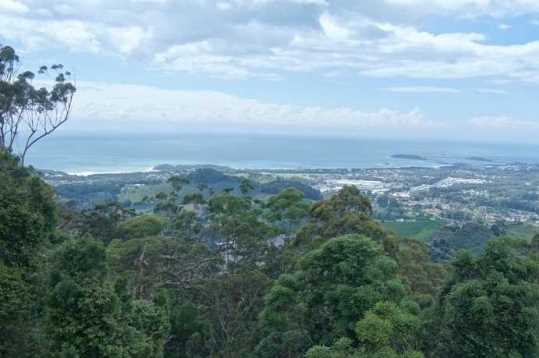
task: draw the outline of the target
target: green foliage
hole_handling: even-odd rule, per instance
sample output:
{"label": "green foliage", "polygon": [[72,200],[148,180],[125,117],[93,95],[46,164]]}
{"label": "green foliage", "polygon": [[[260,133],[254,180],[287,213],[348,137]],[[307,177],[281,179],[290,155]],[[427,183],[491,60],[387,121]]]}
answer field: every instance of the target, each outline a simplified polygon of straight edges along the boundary
{"label": "green foliage", "polygon": [[460,254],[453,264],[454,275],[442,292],[432,317],[431,334],[437,337],[438,345],[428,339],[433,346],[432,350],[439,356],[478,357],[532,357],[538,355],[539,303],[539,286],[537,282],[539,271],[539,262],[527,254],[521,242],[503,238],[489,242],[484,254],[476,259],[465,253]]}
{"label": "green foliage", "polygon": [[269,221],[273,222],[287,234],[291,234],[307,219],[310,205],[304,198],[304,193],[294,188],[287,188],[276,195],[269,198],[267,205],[269,212],[267,215]]}
{"label": "green foliage", "polygon": [[52,190],[39,179],[31,175],[29,171],[19,166],[16,160],[6,153],[0,150],[0,262],[10,266],[29,266],[36,258],[38,251],[46,242],[52,233],[56,222],[56,213]]}
{"label": "green foliage", "polygon": [[321,242],[339,236],[349,234],[355,234],[364,235],[379,241],[386,235],[381,225],[371,219],[372,208],[368,198],[361,194],[357,188],[353,186],[345,186],[338,193],[327,200],[321,201],[313,205],[311,209],[309,222],[298,232],[295,244],[300,247],[304,246],[311,247],[315,247]]}
{"label": "green foliage", "polygon": [[[329,344],[339,337],[355,338],[354,325],[371,308],[379,301],[399,302],[406,295],[406,288],[397,277],[398,267],[395,261],[384,255],[380,246],[371,239],[356,235],[349,235],[330,240],[317,249],[306,254],[300,261],[300,270],[291,275],[282,275],[272,288],[266,298],[266,305],[262,314],[262,322],[269,338],[262,341],[256,350],[260,353],[279,349],[272,345],[273,337],[281,337],[286,334],[294,334],[298,341],[312,344]],[[304,353],[309,346],[304,346],[299,348]]]}
{"label": "green foliage", "polygon": [[211,354],[229,358],[242,357],[250,357],[259,337],[258,324],[258,315],[264,302],[264,296],[271,283],[270,279],[264,273],[257,270],[240,270],[230,274],[216,278],[207,282],[202,289],[203,298],[200,302],[204,306],[205,316],[210,323],[208,332],[210,342],[214,342],[210,348]]}
{"label": "green foliage", "polygon": [[134,216],[133,212],[125,209],[115,202],[102,205],[98,205],[94,208],[85,210],[79,214],[75,213],[74,217],[67,220],[68,221],[72,221],[67,228],[72,228],[75,234],[82,236],[90,235],[92,237],[107,243],[114,239],[119,237],[119,225],[126,220]]}
{"label": "green foliage", "polygon": [[450,260],[460,250],[467,250],[476,255],[478,255],[482,253],[488,242],[496,238],[495,234],[489,227],[476,223],[469,222],[461,226],[447,226],[436,232],[432,238],[431,246],[433,258],[437,261]]}
{"label": "green foliage", "polygon": [[505,235],[516,238],[527,240],[531,240],[539,231],[537,227],[528,224],[518,223],[513,224],[504,225]]}
{"label": "green foliage", "polygon": [[156,215],[140,215],[127,220],[121,223],[118,228],[119,236],[124,239],[129,239],[140,238],[150,236],[154,236],[159,234],[163,228],[165,224],[165,220],[160,217]]}
{"label": "green foliage", "polygon": [[209,229],[218,239],[219,245],[227,263],[227,269],[232,270],[245,267],[256,268],[263,266],[267,263],[272,252],[269,239],[277,233],[274,228],[259,219],[258,214],[252,207],[251,201],[244,198],[236,197],[228,193],[223,193],[215,196],[209,201],[210,225]]}
{"label": "green foliage", "polygon": [[241,178],[239,188],[242,195],[247,195],[250,191],[254,190],[254,187],[252,183],[249,179],[245,178]]}
{"label": "green foliage", "polygon": [[200,193],[188,193],[190,194],[186,194],[183,198],[183,204],[196,204],[201,205],[199,204],[204,204],[205,202],[204,196]]}
{"label": "green foliage", "polygon": [[364,318],[357,322],[356,329],[358,343],[356,346],[351,338],[341,338],[331,347],[319,345],[313,347],[305,354],[306,358],[346,358],[350,357],[375,358],[393,357],[398,358],[422,358],[423,354],[415,349],[420,343],[420,338],[421,321],[418,317],[393,303],[387,302],[380,302],[367,312]]}
{"label": "green foliage", "polygon": [[172,176],[167,180],[169,184],[171,184],[174,190],[178,192],[182,190],[184,186],[190,183],[189,179],[185,178],[187,177],[177,176]]}
{"label": "green foliage", "polygon": [[189,287],[195,279],[201,279],[206,278],[217,271],[221,260],[219,256],[211,252],[207,246],[201,243],[162,237],[150,237],[139,239],[133,239],[125,241],[115,240],[108,247],[108,258],[114,272],[127,278],[129,287],[136,298],[143,298],[150,299],[154,297],[158,289],[167,287],[182,288]]}
{"label": "green foliage", "polygon": [[22,349],[30,344],[30,338],[27,331],[29,329],[28,322],[30,321],[31,295],[29,284],[23,279],[20,270],[0,264],[0,356],[4,357],[15,356],[19,355],[23,357],[26,352]]}
{"label": "green foliage", "polygon": [[47,330],[51,340],[51,351],[61,356],[104,357],[120,357],[124,356],[141,357],[159,357],[166,329],[166,323],[159,308],[150,303],[132,301],[122,302],[121,297],[108,277],[105,248],[101,242],[90,239],[79,239],[65,242],[55,253],[52,261],[53,267],[50,280],[50,290],[47,307]]}
{"label": "green foliage", "polygon": [[53,237],[56,220],[56,213],[52,190],[40,180],[32,175],[31,171],[20,166],[17,160],[0,149],[0,356],[10,356],[29,357],[41,354],[39,320],[41,313],[39,309],[41,291],[39,271],[45,269],[43,253]]}
{"label": "green foliage", "polygon": [[203,315],[202,308],[191,303],[180,303],[176,304],[171,307],[170,319],[171,327],[169,333],[169,338],[165,348],[165,357],[184,358],[198,358],[209,356],[210,347],[208,343],[210,334],[210,323]]}
{"label": "green foliage", "polygon": [[121,322],[120,303],[112,285],[106,281],[105,249],[101,243],[87,239],[74,242],[70,241],[61,246],[53,260],[54,268],[51,277],[50,290],[48,306],[48,332],[52,340],[52,350],[58,354],[75,353],[79,356],[88,356],[103,357],[113,355],[119,356],[126,355],[124,331]]}
{"label": "green foliage", "polygon": [[177,237],[184,240],[191,240],[198,241],[201,235],[204,228],[203,220],[195,213],[196,212],[183,210],[175,218],[172,223],[172,230]]}
{"label": "green foliage", "polygon": [[[332,197],[311,205],[300,190],[287,188],[266,200],[250,199],[246,180],[235,179],[234,190],[217,193],[206,202],[202,192],[187,193],[185,177],[170,180],[177,192],[159,195],[155,214],[138,215],[113,204],[79,212],[63,208],[61,230],[57,227],[53,192],[7,154],[1,154],[0,169],[0,355],[22,357],[192,357],[249,358],[253,357],[362,358],[418,358],[481,357],[534,357],[538,355],[539,317],[539,236],[530,241],[503,239],[488,242],[481,257],[461,253],[450,267],[432,262],[428,245],[412,239],[399,239],[373,220],[371,204],[355,187],[346,187]],[[467,226],[458,230],[459,240],[451,250],[469,242],[476,250],[486,243],[481,232]],[[273,246],[281,237],[290,237],[290,242]],[[192,204],[195,210],[188,210],[179,203]],[[244,183],[243,195],[236,189]]]}
{"label": "green foliage", "polygon": [[251,205],[249,201],[243,198],[240,198],[226,192],[215,195],[215,196],[210,199],[208,207],[210,213],[216,215],[230,215],[228,216],[244,213],[250,209]]}
{"label": "green foliage", "polygon": [[410,239],[402,239],[399,243],[397,252],[393,256],[397,261],[399,265],[399,272],[402,280],[408,284],[416,296],[422,296],[428,299],[428,295],[433,298],[443,285],[447,275],[447,269],[443,265],[432,262],[431,257],[430,248],[425,244],[416,240]]}
{"label": "green foliage", "polygon": [[420,345],[420,338],[421,321],[415,314],[411,313],[391,302],[378,302],[376,306],[367,313],[365,317],[356,324],[356,331],[360,346],[360,351],[366,356],[379,356],[394,351],[396,356],[402,356],[419,355],[417,349]]}

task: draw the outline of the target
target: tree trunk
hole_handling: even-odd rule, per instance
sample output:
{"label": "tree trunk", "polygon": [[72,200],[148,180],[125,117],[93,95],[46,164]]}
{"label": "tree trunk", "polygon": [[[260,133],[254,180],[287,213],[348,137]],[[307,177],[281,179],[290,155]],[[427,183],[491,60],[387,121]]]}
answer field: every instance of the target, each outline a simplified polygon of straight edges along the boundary
{"label": "tree trunk", "polygon": [[0,150],[6,150],[4,134],[0,131]]}

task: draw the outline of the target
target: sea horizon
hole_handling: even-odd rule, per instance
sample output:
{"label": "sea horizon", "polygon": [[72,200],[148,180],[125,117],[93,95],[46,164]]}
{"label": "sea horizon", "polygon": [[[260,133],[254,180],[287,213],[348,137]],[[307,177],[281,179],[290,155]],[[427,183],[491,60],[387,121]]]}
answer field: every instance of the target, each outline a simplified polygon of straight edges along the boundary
{"label": "sea horizon", "polygon": [[[214,165],[232,168],[256,170],[346,169],[421,167],[435,167],[465,163],[478,165],[520,163],[539,164],[539,159],[536,154],[539,150],[539,145],[515,143],[503,144],[441,140],[419,140],[359,138],[313,137],[280,135],[204,134],[183,133],[167,135],[158,134],[134,137],[130,135],[66,135],[54,137],[36,146],[28,158],[28,163],[39,169],[56,170],[75,175],[114,174],[151,171],[155,166],[164,164],[177,165]],[[416,156],[422,159],[395,158],[395,156]]]}

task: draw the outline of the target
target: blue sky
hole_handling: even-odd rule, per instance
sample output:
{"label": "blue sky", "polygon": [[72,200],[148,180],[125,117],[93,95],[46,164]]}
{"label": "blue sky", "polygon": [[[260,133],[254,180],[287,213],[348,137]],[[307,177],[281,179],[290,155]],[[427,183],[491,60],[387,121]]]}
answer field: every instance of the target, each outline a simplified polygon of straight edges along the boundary
{"label": "blue sky", "polygon": [[43,63],[61,62],[75,71],[78,90],[70,131],[173,131],[196,130],[413,138],[446,138],[462,140],[537,142],[539,131],[538,105],[539,65],[539,1],[530,0],[147,0],[0,0],[0,43],[16,46],[22,58],[24,67],[36,68]]}

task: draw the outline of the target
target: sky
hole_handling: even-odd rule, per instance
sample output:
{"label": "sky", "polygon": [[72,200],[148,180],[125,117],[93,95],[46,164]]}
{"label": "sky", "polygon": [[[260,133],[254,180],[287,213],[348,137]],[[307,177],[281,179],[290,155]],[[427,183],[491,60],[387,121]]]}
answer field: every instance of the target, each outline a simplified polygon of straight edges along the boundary
{"label": "sky", "polygon": [[198,131],[370,137],[450,139],[454,140],[539,142],[539,0],[150,0],[0,0],[0,44],[13,46],[18,50],[24,69],[37,69],[41,64],[62,63],[73,72],[78,90],[68,131],[89,132],[167,132]]}

